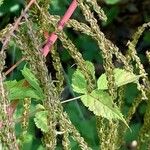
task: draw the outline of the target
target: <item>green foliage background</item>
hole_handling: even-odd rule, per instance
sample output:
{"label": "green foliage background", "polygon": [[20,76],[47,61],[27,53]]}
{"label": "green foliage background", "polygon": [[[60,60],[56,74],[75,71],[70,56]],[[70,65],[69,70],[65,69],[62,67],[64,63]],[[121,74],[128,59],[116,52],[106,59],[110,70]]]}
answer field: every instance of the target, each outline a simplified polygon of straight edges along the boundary
{"label": "green foliage background", "polygon": [[[131,34],[135,32],[137,27],[145,22],[150,21],[150,10],[147,10],[146,4],[150,4],[149,0],[137,1],[126,1],[125,3],[118,0],[106,0],[103,2],[98,1],[103,7],[108,18],[108,21],[100,23],[105,34],[110,39],[119,46],[122,51],[126,51],[126,42],[131,38]],[[99,141],[98,140],[98,136],[96,132],[96,125],[95,116],[90,112],[86,109],[80,101],[75,101],[64,104],[64,109],[69,115],[71,120],[80,132],[81,134],[89,144],[93,150],[98,150]],[[83,34],[80,34],[70,29],[66,29],[68,35],[83,55],[84,59],[93,62],[95,66],[96,70],[96,77],[98,78],[104,71],[102,64],[101,54],[98,53],[98,47],[95,42],[89,37]],[[12,23],[15,17],[19,16],[21,10],[24,6],[23,0],[4,0],[4,3],[0,7],[0,29],[4,28],[8,23]],[[63,48],[58,40],[58,46],[60,50],[60,54],[64,69],[67,83],[64,91],[62,95],[64,99],[68,99],[72,97],[79,96],[71,90],[71,81],[72,75],[76,68],[70,66],[74,63],[67,51]],[[139,107],[130,125],[132,132],[128,131],[125,137],[127,142],[122,149],[123,149],[134,140],[136,140],[139,129],[143,122],[143,116],[145,112],[145,108],[146,104],[143,102]],[[42,136],[40,130],[36,128],[32,118],[30,121],[30,133],[26,139],[24,139],[24,144],[25,150],[42,150],[43,148],[39,139]],[[147,73],[150,73],[150,68],[145,58],[145,50],[150,49],[150,32],[146,31],[140,41],[137,48],[138,53],[146,69]],[[66,10],[71,1],[72,0],[53,0],[50,9],[49,9],[52,14],[56,14],[62,16]],[[138,92],[134,83],[132,83],[127,85],[125,95],[125,99],[124,116],[132,103],[133,99],[137,96]],[[21,54],[12,42],[12,46],[7,50],[8,59],[6,64],[8,68],[18,60],[21,58]],[[22,64],[15,69],[15,71],[6,79],[18,79],[18,80],[23,78],[19,70],[23,68],[24,64]],[[79,11],[78,8],[73,16],[75,19],[84,21],[84,20]],[[79,149],[77,144],[71,138],[72,144],[72,149],[74,150]],[[52,74],[55,73],[53,68],[51,68],[51,62],[49,58],[48,62],[49,70]],[[18,124],[16,127],[16,133],[20,133],[20,127]],[[17,118],[22,110],[18,110],[16,113]],[[60,150],[59,143],[57,149]],[[34,111],[34,104],[32,108]],[[59,138],[62,139],[61,135]],[[27,142],[30,141],[30,143]]]}

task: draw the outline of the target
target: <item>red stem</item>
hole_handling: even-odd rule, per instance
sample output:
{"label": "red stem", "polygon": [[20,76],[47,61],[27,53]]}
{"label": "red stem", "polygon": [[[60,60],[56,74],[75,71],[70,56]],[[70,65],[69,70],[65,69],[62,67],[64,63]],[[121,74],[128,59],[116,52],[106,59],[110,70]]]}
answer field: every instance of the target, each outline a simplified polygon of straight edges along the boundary
{"label": "red stem", "polygon": [[[73,0],[68,9],[64,15],[58,23],[57,27],[60,31],[61,30],[63,29],[65,25],[68,21],[77,7],[77,1],[75,0]],[[58,37],[54,31],[49,37],[47,41],[47,43],[42,50],[43,55],[46,57],[50,50],[52,46],[56,41]]]}

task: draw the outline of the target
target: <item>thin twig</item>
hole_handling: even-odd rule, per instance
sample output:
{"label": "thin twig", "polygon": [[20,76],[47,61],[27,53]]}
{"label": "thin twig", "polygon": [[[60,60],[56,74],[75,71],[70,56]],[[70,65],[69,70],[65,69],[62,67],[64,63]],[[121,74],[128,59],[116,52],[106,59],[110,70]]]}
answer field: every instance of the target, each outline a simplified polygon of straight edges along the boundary
{"label": "thin twig", "polygon": [[81,98],[83,96],[77,96],[79,97],[75,97],[67,100],[62,101],[61,104],[67,103]]}
{"label": "thin twig", "polygon": [[5,76],[9,74],[11,72],[21,63],[26,59],[24,57],[22,58],[15,64],[5,72]]}
{"label": "thin twig", "polygon": [[[79,97],[74,97],[74,98],[62,101],[61,104],[67,103],[81,98],[81,96],[77,96]],[[28,118],[31,117],[33,117],[37,112],[42,111],[44,110],[42,109],[38,109],[34,111],[29,113]],[[23,119],[23,117],[20,117],[13,122],[18,123],[22,121]]]}
{"label": "thin twig", "polygon": [[9,42],[11,37],[13,34],[15,30],[17,30],[18,27],[20,22],[21,22],[21,20],[25,15],[29,9],[32,5],[34,3],[35,3],[36,0],[30,0],[29,4],[28,4],[20,16],[16,21],[13,27],[7,36],[4,42],[3,41],[2,52],[7,46],[8,42]]}
{"label": "thin twig", "polygon": [[[73,0],[65,14],[60,21],[59,20],[58,27],[59,29],[63,29],[65,25],[68,21],[75,10],[77,6],[77,4],[76,0]],[[55,42],[57,39],[57,35],[54,33],[53,33],[48,37],[47,42],[47,44],[45,46],[42,50],[43,55],[46,57],[48,53],[49,52],[51,47]],[[14,27],[13,27],[12,31],[10,31],[9,35],[11,36],[16,29],[16,28],[21,20],[22,17],[25,16],[25,13],[28,9],[25,9],[26,11],[25,10],[21,16],[20,16],[16,22],[18,22],[18,24],[15,23]],[[23,61],[26,59],[24,58],[23,58],[20,60],[8,70],[5,73],[5,75],[9,74],[12,71]],[[3,47],[5,47],[4,45],[7,45],[8,40],[9,42],[8,38],[4,41],[3,45]],[[35,0],[34,1],[34,2],[38,9],[41,11],[40,7],[39,6]],[[28,4],[28,8],[29,8],[29,4],[32,2],[30,0],[30,3]],[[33,0],[32,1],[33,4]]]}

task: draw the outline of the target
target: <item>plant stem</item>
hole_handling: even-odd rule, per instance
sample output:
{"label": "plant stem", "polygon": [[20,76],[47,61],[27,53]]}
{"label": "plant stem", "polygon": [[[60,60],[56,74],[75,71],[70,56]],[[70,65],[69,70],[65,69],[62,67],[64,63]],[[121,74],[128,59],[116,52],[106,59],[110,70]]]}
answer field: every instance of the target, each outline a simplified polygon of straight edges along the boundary
{"label": "plant stem", "polygon": [[5,77],[7,75],[15,69],[19,64],[25,60],[24,56],[23,58],[22,58],[15,64],[5,72]]}
{"label": "plant stem", "polygon": [[[68,9],[64,15],[58,23],[57,27],[60,31],[61,30],[63,29],[65,25],[68,21],[77,7],[77,1],[75,0],[73,0]],[[42,50],[43,55],[46,57],[50,50],[52,46],[56,41],[58,37],[56,33],[55,32],[51,33],[51,34],[48,39],[46,44]]]}
{"label": "plant stem", "polygon": [[[77,96],[79,97],[74,97],[74,98],[62,101],[61,104],[62,104],[76,100],[81,98],[81,96]],[[31,111],[27,117],[30,118],[28,117],[33,117],[37,112],[42,111],[43,111],[43,109],[40,109],[36,110],[32,112]],[[21,117],[17,119],[13,122],[17,123],[21,122],[23,119],[23,117]],[[1,125],[1,121],[0,124]],[[1,126],[0,127],[1,129]]]}
{"label": "plant stem", "polygon": [[62,104],[70,102],[81,98],[82,96],[83,95],[76,97],[66,100],[65,100],[61,102]]}
{"label": "plant stem", "polygon": [[10,41],[10,37],[11,37],[15,30],[17,30],[18,27],[20,22],[22,21],[20,20],[24,17],[26,13],[32,5],[34,3],[35,3],[36,0],[30,0],[29,4],[28,4],[20,16],[16,21],[12,29],[11,30],[3,43],[2,51],[6,48],[9,41]]}
{"label": "plant stem", "polygon": [[[75,0],[73,0],[68,9],[64,15],[59,22],[57,27],[59,27],[57,28],[61,30],[63,29],[65,25],[68,21],[75,10],[77,6],[77,1]],[[42,50],[42,54],[46,57],[48,53],[50,50],[50,49],[57,39],[58,38],[56,34],[54,33],[50,33],[52,34],[48,37],[47,42],[43,49]],[[16,29],[22,18],[25,14],[27,10],[28,10],[31,5],[31,4],[35,3],[36,6],[40,9],[39,5],[37,4],[35,0],[31,0],[30,2],[20,17],[19,17],[10,33],[9,32],[10,37],[12,34]],[[5,73],[5,75],[9,74],[12,71],[23,61],[26,59],[24,58],[23,58],[20,60],[8,70]],[[6,46],[9,40],[8,38],[4,41],[3,46],[4,48],[5,46],[5,44]]]}

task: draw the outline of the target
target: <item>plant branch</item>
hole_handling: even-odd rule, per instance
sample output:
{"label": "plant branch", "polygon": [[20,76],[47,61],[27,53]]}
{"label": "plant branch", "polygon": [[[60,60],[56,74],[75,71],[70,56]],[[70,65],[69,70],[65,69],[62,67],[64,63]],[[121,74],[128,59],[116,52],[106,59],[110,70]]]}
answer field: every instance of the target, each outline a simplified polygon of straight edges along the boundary
{"label": "plant branch", "polygon": [[[68,21],[77,7],[77,1],[75,0],[73,0],[68,9],[64,15],[58,23],[57,28],[58,30],[62,30],[63,29],[65,25]],[[54,32],[52,33],[51,34],[47,40],[47,42],[43,49],[42,50],[43,55],[46,57],[50,50],[52,46],[56,41],[58,37],[56,33]],[[36,2],[37,7],[39,8],[37,4]]]}
{"label": "plant branch", "polygon": [[76,97],[66,100],[62,101],[61,104],[67,103],[81,98],[82,96],[83,95]]}
{"label": "plant branch", "polygon": [[17,30],[18,27],[20,22],[21,22],[21,20],[25,15],[29,9],[32,5],[34,3],[35,3],[36,0],[30,0],[29,4],[28,4],[20,16],[16,21],[14,24],[13,28],[11,30],[7,36],[3,43],[2,50],[3,51],[7,46],[8,42],[9,42],[11,37],[13,34],[15,30]]}
{"label": "plant branch", "polygon": [[[37,109],[34,111],[29,113],[27,117],[30,118],[28,117],[33,117],[37,112],[42,111],[44,110],[42,109]],[[81,96],[77,96],[79,97],[74,97],[74,98],[62,101],[61,104],[62,104],[76,100],[81,98]],[[20,117],[13,122],[18,123],[22,121],[23,119],[23,117]],[[0,127],[1,129],[1,125]]]}
{"label": "plant branch", "polygon": [[7,75],[15,69],[19,64],[25,60],[24,56],[23,58],[22,58],[15,64],[5,72],[5,77]]}

